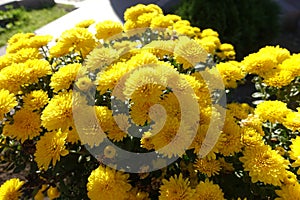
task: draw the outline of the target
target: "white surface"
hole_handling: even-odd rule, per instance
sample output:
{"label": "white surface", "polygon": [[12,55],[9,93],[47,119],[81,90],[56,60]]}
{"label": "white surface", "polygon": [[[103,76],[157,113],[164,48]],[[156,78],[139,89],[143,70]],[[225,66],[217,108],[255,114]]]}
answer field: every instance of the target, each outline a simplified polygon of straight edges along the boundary
{"label": "white surface", "polygon": [[67,14],[56,20],[55,20],[48,24],[35,31],[36,34],[42,35],[49,34],[53,36],[55,37],[53,38],[59,37],[63,31],[67,30],[74,27],[74,25],[84,20],[93,19],[97,22],[100,22],[106,20],[111,20],[121,22],[121,21],[116,14],[113,9],[111,5],[109,0],[87,0],[83,1],[78,3],[80,3],[79,8]]}

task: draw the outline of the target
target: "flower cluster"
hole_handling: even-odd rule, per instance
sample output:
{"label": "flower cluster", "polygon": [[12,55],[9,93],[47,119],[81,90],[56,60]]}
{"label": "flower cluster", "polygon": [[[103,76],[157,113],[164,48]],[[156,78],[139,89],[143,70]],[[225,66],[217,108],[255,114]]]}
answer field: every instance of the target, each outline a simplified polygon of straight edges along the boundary
{"label": "flower cluster", "polygon": [[[0,150],[0,161],[7,169],[16,172],[25,171],[24,180],[13,178],[0,185],[0,199],[42,198],[101,199],[162,199],[279,199],[299,199],[300,153],[300,103],[299,98],[300,54],[291,54],[288,50],[280,47],[267,46],[237,62],[232,44],[221,43],[217,32],[209,28],[201,30],[179,16],[170,14],[164,15],[160,7],[153,4],[147,5],[138,4],[126,10],[124,14],[125,24],[111,21],[96,22],[92,20],[85,20],[65,32],[52,44],[52,37],[23,33],[16,34],[9,40],[6,54],[0,57],[0,117],[1,121]],[[250,79],[257,91],[252,95],[256,102],[224,101]]]}

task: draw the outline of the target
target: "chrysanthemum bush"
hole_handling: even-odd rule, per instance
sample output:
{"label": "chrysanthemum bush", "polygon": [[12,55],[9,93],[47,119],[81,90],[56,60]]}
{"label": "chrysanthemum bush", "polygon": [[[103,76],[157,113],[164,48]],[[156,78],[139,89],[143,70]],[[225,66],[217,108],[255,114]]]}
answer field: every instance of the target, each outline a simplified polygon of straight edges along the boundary
{"label": "chrysanthemum bush", "polygon": [[[164,15],[159,6],[139,4],[126,10],[124,16],[125,24],[109,21],[97,22],[85,20],[65,32],[53,42],[52,37],[25,33],[16,34],[8,42],[6,55],[0,57],[0,88],[1,139],[0,144],[2,173],[13,172],[11,180],[4,180],[0,188],[0,199],[92,199],[284,199],[300,199],[299,171],[300,161],[300,123],[299,96],[300,54],[292,54],[286,49],[275,46],[267,46],[255,53],[248,55],[241,62],[235,61],[234,47],[219,40],[218,33],[211,29],[201,30],[175,15]],[[230,96],[249,79],[257,90],[252,95],[253,103],[237,102]]]}

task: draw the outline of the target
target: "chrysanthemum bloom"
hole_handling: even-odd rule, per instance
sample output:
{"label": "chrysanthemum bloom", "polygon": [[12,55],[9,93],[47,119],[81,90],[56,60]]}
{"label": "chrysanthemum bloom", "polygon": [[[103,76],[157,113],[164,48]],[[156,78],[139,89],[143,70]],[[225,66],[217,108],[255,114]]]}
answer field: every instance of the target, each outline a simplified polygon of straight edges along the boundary
{"label": "chrysanthemum bloom", "polygon": [[0,119],[1,121],[4,117],[4,114],[8,113],[9,111],[15,107],[18,103],[16,100],[16,97],[7,90],[3,89],[1,89],[0,92]]}
{"label": "chrysanthemum bloom", "polygon": [[159,15],[153,18],[151,21],[150,27],[153,28],[167,28],[171,26],[177,21],[181,20],[181,17],[176,15],[172,15],[168,14],[170,15]]}
{"label": "chrysanthemum bloom", "polygon": [[284,60],[280,66],[283,70],[284,69],[288,70],[292,72],[292,76],[295,77],[300,76],[300,54],[298,53],[299,54],[294,54],[289,58]]}
{"label": "chrysanthemum bloom", "polygon": [[92,81],[89,77],[85,76],[83,77],[81,77],[76,80],[75,85],[79,90],[85,92],[92,88],[94,85]]}
{"label": "chrysanthemum bloom", "polygon": [[194,191],[191,187],[190,189],[190,181],[187,179],[183,179],[183,178],[182,174],[179,174],[179,176],[175,175],[175,176],[170,178],[169,180],[163,179],[162,182],[163,183],[160,187],[160,193],[159,200],[171,200],[169,199],[176,200],[188,200],[192,199],[193,193],[194,195]]}
{"label": "chrysanthemum bloom", "polygon": [[175,47],[177,43],[177,41],[173,40],[161,40],[157,41],[155,40],[146,45],[141,49],[146,50],[150,52],[160,58],[163,58],[165,55],[172,56],[174,52]]}
{"label": "chrysanthemum bloom", "polygon": [[14,63],[16,64],[19,63],[23,63],[30,59],[38,59],[42,58],[42,56],[39,50],[35,48],[24,48],[26,49],[21,49],[14,53],[8,53],[0,57],[0,69],[2,69],[9,66]]}
{"label": "chrysanthemum bloom", "polygon": [[76,27],[71,29],[64,31],[55,45],[51,47],[50,51],[50,55],[54,57],[58,57],[63,56],[71,52],[80,54],[81,55],[85,58],[87,54],[89,54],[97,45],[97,43],[94,37],[94,35],[88,30],[89,29]]}
{"label": "chrysanthemum bloom", "polygon": [[37,49],[43,46],[45,46],[51,41],[53,37],[49,35],[36,35],[33,33],[17,33],[8,40],[8,45],[6,49],[6,52],[9,53],[15,53],[23,49],[30,48],[35,48]]}
{"label": "chrysanthemum bloom", "polygon": [[207,175],[209,177],[219,174],[219,172],[221,169],[221,163],[217,160],[213,159],[209,160],[206,158],[200,158],[202,159],[197,159],[196,163],[194,165],[195,169],[203,174]]}
{"label": "chrysanthemum bloom", "polygon": [[295,200],[299,200],[300,198],[300,185],[298,182],[294,184],[285,185],[281,186],[281,189],[279,190],[275,190],[276,194],[280,197],[275,198],[275,200],[291,200],[291,199]]}
{"label": "chrysanthemum bloom", "polygon": [[8,136],[12,138],[16,138],[17,140],[21,140],[21,142],[23,142],[28,139],[31,139],[39,135],[41,130],[41,125],[40,114],[24,108],[16,112],[14,116],[13,115],[14,123],[12,124],[8,124],[10,123],[5,124],[3,131],[3,135]]}
{"label": "chrysanthemum bloom", "polygon": [[89,20],[84,20],[76,24],[75,23],[75,27],[84,28],[89,28],[93,23],[94,25],[95,21],[94,19],[87,19]]}
{"label": "chrysanthemum bloom", "polygon": [[34,155],[38,166],[41,169],[47,170],[51,162],[53,167],[57,163],[55,162],[60,161],[60,156],[65,156],[69,153],[67,149],[65,148],[65,144],[67,136],[67,133],[63,132],[59,129],[58,131],[54,131],[46,133],[43,137],[42,135],[40,139],[37,143],[36,146],[36,151]]}
{"label": "chrysanthemum bloom", "polygon": [[110,20],[106,20],[101,22],[100,22],[96,24],[95,29],[96,27],[96,33],[95,35],[97,39],[102,39],[106,40],[123,32],[123,25],[119,22],[115,22]]}
{"label": "chrysanthemum bloom", "polygon": [[195,190],[195,192],[192,198],[192,199],[199,200],[224,200],[224,194],[219,186],[220,185],[215,184],[207,179],[206,178],[205,182],[201,181],[197,186]]}
{"label": "chrysanthemum bloom", "polygon": [[44,107],[49,101],[48,95],[46,91],[40,90],[35,90],[27,94],[23,97],[23,104],[24,108],[34,111],[34,110],[38,110]]}
{"label": "chrysanthemum bloom", "polygon": [[102,71],[106,67],[110,65],[115,62],[119,58],[119,54],[118,51],[112,48],[108,47],[98,47],[91,51],[89,55],[87,55],[87,57],[85,61],[85,65],[88,70],[93,72],[97,72]]}
{"label": "chrysanthemum bloom", "polygon": [[0,200],[18,200],[20,199],[22,194],[21,189],[22,185],[26,182],[19,180],[21,179],[15,178],[11,178],[13,179],[8,180],[1,185],[0,188]]}
{"label": "chrysanthemum bloom", "polygon": [[278,122],[282,123],[286,116],[289,112],[289,110],[287,107],[286,103],[276,100],[274,101],[265,101],[257,105],[257,106],[254,111],[254,114],[258,116],[262,121],[262,122],[271,121],[269,122],[274,123]]}
{"label": "chrysanthemum bloom", "polygon": [[236,53],[235,53],[233,45],[226,43],[224,43],[219,46],[219,50],[222,52],[216,52],[217,56],[221,58],[221,59],[225,59],[234,60],[235,58]]}
{"label": "chrysanthemum bloom", "polygon": [[64,131],[68,129],[69,127],[73,125],[72,106],[72,92],[61,92],[53,97],[43,111],[41,116],[42,124],[47,130],[53,130],[61,128]]}
{"label": "chrysanthemum bloom", "polygon": [[31,59],[33,60],[28,60],[24,63],[13,64],[1,70],[0,75],[0,88],[6,89],[10,91],[11,92],[16,93],[22,89],[20,87],[25,85],[26,84],[30,84],[39,82],[39,78],[43,77],[51,73],[51,68],[49,63],[45,60]]}
{"label": "chrysanthemum bloom", "polygon": [[234,153],[240,152],[242,147],[241,140],[242,129],[240,127],[235,121],[233,117],[234,116],[227,116],[225,120],[223,130],[221,134],[222,136],[223,134],[223,139],[224,140],[220,141],[219,152],[225,156],[234,155]]}
{"label": "chrysanthemum bloom", "polygon": [[288,115],[287,113],[286,117],[283,122],[283,125],[287,128],[293,131],[294,133],[296,130],[300,131],[300,109],[299,107],[297,112],[292,111],[288,112]]}
{"label": "chrysanthemum bloom", "polygon": [[280,66],[278,68],[271,70],[261,75],[264,79],[263,82],[269,86],[271,86],[279,88],[289,85],[294,79],[295,78],[293,75],[292,71],[285,69]]}
{"label": "chrysanthemum bloom", "polygon": [[264,143],[262,135],[259,133],[253,127],[249,127],[246,126],[242,127],[241,142],[243,146],[250,147],[254,147],[255,149],[255,146],[264,145]]}
{"label": "chrysanthemum bloom", "polygon": [[183,64],[183,68],[186,69],[194,66],[198,63],[201,62],[205,62],[207,58],[207,52],[195,41],[190,39],[190,38],[184,36],[180,36],[177,44],[174,50],[174,53],[176,61]]}
{"label": "chrysanthemum bloom", "polygon": [[125,174],[125,173],[109,168],[110,167],[99,166],[98,168],[93,171],[92,172],[88,179],[87,187],[88,193],[87,192],[88,197],[92,200],[114,200],[116,199],[121,200],[125,200],[127,195],[127,191],[128,193],[132,187],[128,182],[129,174]]}
{"label": "chrysanthemum bloom", "polygon": [[124,13],[125,24],[124,25],[124,29],[127,31],[131,29],[149,27],[150,25],[152,20],[155,16],[162,15],[163,13],[162,9],[158,6],[154,4],[142,5],[144,4],[138,4],[135,6],[133,6],[127,9]]}
{"label": "chrysanthemum bloom", "polygon": [[203,37],[199,39],[196,39],[195,41],[206,50],[207,53],[214,54],[217,49],[218,49],[221,44],[220,39],[218,37],[214,36],[205,36],[207,37]]}
{"label": "chrysanthemum bloom", "polygon": [[287,49],[283,48],[282,48],[278,45],[276,46],[266,46],[262,48],[258,51],[258,53],[265,54],[267,54],[274,58],[276,60],[277,64],[279,64],[286,60],[286,59],[290,58],[290,53]]}
{"label": "chrysanthemum bloom", "polygon": [[[291,146],[290,144],[290,149],[289,154],[291,159],[295,161],[292,163],[292,167],[299,167],[300,165],[300,138],[298,135],[296,138],[291,140],[292,142]],[[297,174],[300,174],[300,170],[299,171],[298,169]]]}
{"label": "chrysanthemum bloom", "polygon": [[266,184],[271,184],[275,186],[280,186],[282,181],[285,177],[289,162],[286,160],[279,154],[276,151],[272,150],[270,146],[266,145],[262,145],[254,147],[248,148],[243,152],[244,156],[239,159],[243,164],[245,171],[249,171],[249,174],[253,183],[260,181]]}
{"label": "chrysanthemum bloom", "polygon": [[247,118],[249,114],[253,113],[254,109],[255,108],[252,108],[249,104],[245,103],[229,103],[231,104],[227,104],[228,113],[229,111],[231,114],[232,115],[236,118],[240,120],[245,119]]}
{"label": "chrysanthemum bloom", "polygon": [[60,68],[59,69],[59,70],[52,75],[51,79],[51,83],[49,84],[54,90],[54,92],[58,92],[64,89],[66,90],[70,88],[71,87],[73,82],[75,81],[79,71],[82,66],[81,64],[77,63],[72,63],[74,64],[69,64]]}
{"label": "chrysanthemum bloom", "polygon": [[256,52],[258,53],[253,53],[247,56],[243,59],[242,64],[244,67],[245,71],[251,74],[256,74],[260,76],[264,76],[264,74],[271,70],[276,68],[277,66],[277,60],[275,56],[273,56],[269,53],[264,53]]}
{"label": "chrysanthemum bloom", "polygon": [[220,74],[223,80],[224,84],[226,88],[236,88],[237,86],[237,81],[238,81],[245,77],[245,73],[243,72],[242,68],[238,62],[234,61],[227,61],[229,62],[221,63],[217,64],[216,67]]}

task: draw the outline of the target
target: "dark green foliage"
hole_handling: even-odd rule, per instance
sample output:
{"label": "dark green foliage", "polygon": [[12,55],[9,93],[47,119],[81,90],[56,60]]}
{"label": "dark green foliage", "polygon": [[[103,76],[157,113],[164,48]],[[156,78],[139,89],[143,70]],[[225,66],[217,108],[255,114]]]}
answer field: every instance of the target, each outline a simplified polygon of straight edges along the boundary
{"label": "dark green foliage", "polygon": [[181,0],[178,6],[174,8],[174,13],[181,16],[182,18],[190,21],[193,26],[196,26],[202,29],[211,28],[218,32],[222,43],[226,42],[234,45],[237,53],[237,59],[240,59],[250,53],[255,52],[260,48],[270,43],[278,35],[279,29],[279,17],[280,7],[272,0],[192,0]]}

